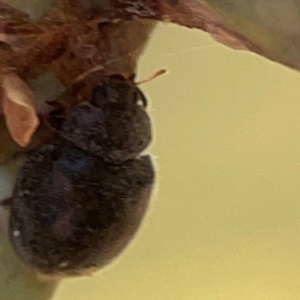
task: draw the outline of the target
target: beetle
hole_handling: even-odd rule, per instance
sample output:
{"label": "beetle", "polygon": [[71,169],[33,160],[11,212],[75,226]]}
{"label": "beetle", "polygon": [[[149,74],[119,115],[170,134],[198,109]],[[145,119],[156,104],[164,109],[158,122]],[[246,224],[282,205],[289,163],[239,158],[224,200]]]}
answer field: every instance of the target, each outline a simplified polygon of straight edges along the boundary
{"label": "beetle", "polygon": [[12,196],[7,203],[9,203],[9,237],[17,254],[23,262],[43,275],[53,277],[62,277],[88,275],[109,263],[123,251],[137,231],[147,210],[155,179],[154,167],[150,156],[141,154],[151,142],[151,122],[146,110],[146,98],[133,82],[120,75],[111,75],[93,89],[90,98],[69,109],[63,114],[52,113],[48,118],[49,124],[56,132],[52,141],[28,151],[25,162],[18,175]]}

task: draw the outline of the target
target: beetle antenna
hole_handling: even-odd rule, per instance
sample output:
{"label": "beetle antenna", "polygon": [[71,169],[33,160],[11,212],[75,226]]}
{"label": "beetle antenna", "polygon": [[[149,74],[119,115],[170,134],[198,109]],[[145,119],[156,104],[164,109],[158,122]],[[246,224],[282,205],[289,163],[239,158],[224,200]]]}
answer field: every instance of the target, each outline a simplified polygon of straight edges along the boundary
{"label": "beetle antenna", "polygon": [[141,81],[135,83],[138,85],[151,81],[156,78],[167,73],[167,70],[163,69],[162,69],[158,71],[150,77]]}

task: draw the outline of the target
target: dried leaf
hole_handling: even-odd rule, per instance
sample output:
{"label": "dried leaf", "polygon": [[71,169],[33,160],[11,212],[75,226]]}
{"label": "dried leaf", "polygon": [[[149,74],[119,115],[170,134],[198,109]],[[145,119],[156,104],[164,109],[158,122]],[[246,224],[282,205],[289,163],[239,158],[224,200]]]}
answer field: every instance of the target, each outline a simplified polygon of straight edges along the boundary
{"label": "dried leaf", "polygon": [[3,111],[5,115],[6,119],[6,123],[10,133],[13,138],[17,143],[23,147],[27,146],[30,142],[33,134],[36,130],[39,124],[39,120],[37,114],[34,94],[32,92],[26,83],[19,77],[13,72],[9,72],[2,75],[1,82],[3,107]]}
{"label": "dried leaf", "polygon": [[[219,42],[236,49],[246,49],[300,71],[300,44],[299,40],[300,32],[300,1],[296,0],[225,0],[160,0],[156,11],[163,16],[163,20],[167,19],[172,22],[192,28],[198,28],[206,31]],[[133,5],[135,1],[128,1]],[[102,1],[93,1],[97,3]]]}

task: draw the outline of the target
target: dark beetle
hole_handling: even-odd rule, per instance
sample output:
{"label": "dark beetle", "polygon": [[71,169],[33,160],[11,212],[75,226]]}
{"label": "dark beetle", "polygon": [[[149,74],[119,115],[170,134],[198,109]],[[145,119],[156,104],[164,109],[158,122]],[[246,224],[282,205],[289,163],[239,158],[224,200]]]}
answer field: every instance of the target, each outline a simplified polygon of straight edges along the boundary
{"label": "dark beetle", "polygon": [[149,155],[139,155],[148,145],[151,139],[151,124],[145,109],[146,101],[140,90],[136,88],[134,84],[120,76],[111,76],[105,82],[94,89],[90,100],[80,104],[70,110],[57,123],[54,116],[50,116],[50,124],[54,124],[58,132],[57,140],[28,152],[27,159],[19,174],[10,203],[9,235],[13,246],[22,261],[44,275],[65,277],[89,274],[108,263],[122,251],[135,234],[145,214],[154,183],[154,169]]}

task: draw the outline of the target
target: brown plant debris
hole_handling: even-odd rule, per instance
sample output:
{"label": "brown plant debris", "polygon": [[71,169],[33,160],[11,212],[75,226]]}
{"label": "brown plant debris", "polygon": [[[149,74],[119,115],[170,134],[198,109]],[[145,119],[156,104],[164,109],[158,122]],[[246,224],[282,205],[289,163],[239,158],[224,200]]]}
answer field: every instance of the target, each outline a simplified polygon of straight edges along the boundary
{"label": "brown plant debris", "polygon": [[32,136],[39,124],[35,103],[35,98],[33,93],[25,82],[13,72],[6,72],[0,76],[1,88],[1,100],[4,114],[6,118],[6,124],[11,135],[16,142],[23,147],[27,146],[30,142]]}

